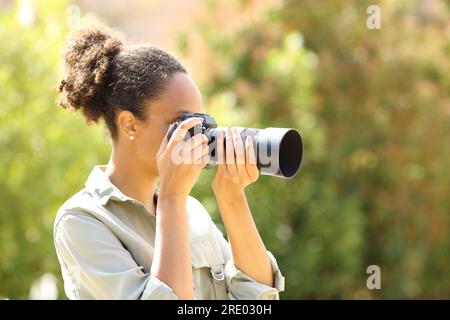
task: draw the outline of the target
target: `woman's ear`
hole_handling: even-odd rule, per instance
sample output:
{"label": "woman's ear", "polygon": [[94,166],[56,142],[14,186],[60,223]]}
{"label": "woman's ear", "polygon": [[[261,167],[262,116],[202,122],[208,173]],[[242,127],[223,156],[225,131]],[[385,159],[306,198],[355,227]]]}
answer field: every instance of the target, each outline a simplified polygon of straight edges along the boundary
{"label": "woman's ear", "polygon": [[136,117],[129,111],[127,110],[123,110],[118,113],[117,120],[118,131],[123,135],[126,140],[134,140],[136,137],[137,131],[136,129],[137,121]]}

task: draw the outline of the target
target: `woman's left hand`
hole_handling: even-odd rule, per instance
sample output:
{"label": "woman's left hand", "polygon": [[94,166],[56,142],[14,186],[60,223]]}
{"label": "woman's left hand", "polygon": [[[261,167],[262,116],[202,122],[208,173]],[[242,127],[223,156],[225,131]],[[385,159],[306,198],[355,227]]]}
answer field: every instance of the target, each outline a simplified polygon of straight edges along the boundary
{"label": "woman's left hand", "polygon": [[218,166],[217,172],[212,184],[212,187],[216,197],[229,200],[242,193],[246,187],[257,180],[259,176],[259,171],[256,164],[256,159],[252,137],[248,136],[244,144],[240,135],[241,129],[234,128],[228,128],[227,133],[225,138],[226,146],[224,151],[224,139],[222,131],[219,133],[216,147]]}
{"label": "woman's left hand", "polygon": [[223,144],[223,134],[219,132],[216,148],[218,166],[216,175],[213,181],[213,189],[231,249],[234,264],[245,273],[260,283],[273,287],[274,283],[271,263],[266,249],[256,226],[245,195],[244,188],[257,180],[260,175],[256,163],[253,141],[249,137],[244,144],[240,135],[241,129],[233,132],[233,128],[227,131],[225,140],[226,144],[225,151]]}

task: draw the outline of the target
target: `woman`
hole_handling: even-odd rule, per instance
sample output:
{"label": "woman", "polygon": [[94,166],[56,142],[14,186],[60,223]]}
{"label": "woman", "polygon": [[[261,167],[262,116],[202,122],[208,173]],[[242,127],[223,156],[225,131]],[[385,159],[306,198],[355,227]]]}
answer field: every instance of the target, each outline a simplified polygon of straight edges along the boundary
{"label": "woman", "polygon": [[[200,202],[189,194],[202,169],[209,161],[206,135],[198,134],[184,141],[187,131],[201,121],[198,117],[187,119],[178,126],[168,141],[168,127],[184,113],[202,112],[202,98],[198,88],[182,66],[173,56],[157,48],[145,45],[126,47],[110,29],[90,27],[78,31],[70,39],[64,55],[64,76],[59,89],[61,106],[73,110],[81,109],[88,123],[104,120],[112,140],[112,151],[108,164],[94,166],[83,189],[67,200],[59,210],[54,225],[54,241],[65,284],[65,292],[70,299],[279,299],[279,291],[284,290],[284,279],[272,254],[266,250],[255,225],[243,189],[258,179],[258,170],[249,157],[254,154],[252,141],[241,142],[233,128],[229,128],[226,137],[219,136],[217,144],[219,163],[212,186],[228,237],[228,243]],[[184,161],[172,161],[176,149]]]}

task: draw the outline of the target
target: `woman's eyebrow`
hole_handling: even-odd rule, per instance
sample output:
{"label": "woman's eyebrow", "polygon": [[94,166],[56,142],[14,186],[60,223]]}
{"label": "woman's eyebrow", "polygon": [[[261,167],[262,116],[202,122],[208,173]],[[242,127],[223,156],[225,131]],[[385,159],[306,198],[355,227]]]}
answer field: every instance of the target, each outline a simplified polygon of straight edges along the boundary
{"label": "woman's eyebrow", "polygon": [[171,121],[175,121],[179,119],[182,115],[186,113],[190,113],[189,111],[182,109],[184,110],[180,110],[170,113],[170,115],[168,116]]}
{"label": "woman's eyebrow", "polygon": [[174,116],[180,116],[184,114],[185,113],[190,113],[189,111],[185,110],[179,110],[175,112],[171,115]]}

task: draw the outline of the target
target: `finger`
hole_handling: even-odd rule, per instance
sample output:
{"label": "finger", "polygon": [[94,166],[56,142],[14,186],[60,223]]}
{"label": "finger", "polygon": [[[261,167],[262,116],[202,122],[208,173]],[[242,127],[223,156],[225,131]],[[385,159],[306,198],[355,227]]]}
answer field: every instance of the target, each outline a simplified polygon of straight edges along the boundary
{"label": "finger", "polygon": [[186,142],[182,152],[183,159],[183,163],[194,163],[197,159],[202,157],[205,151],[205,150],[209,151],[208,140],[205,135],[197,135],[187,141]]}
{"label": "finger", "polygon": [[198,164],[195,165],[199,167],[201,168],[205,167],[209,162],[210,160],[210,156],[207,154],[205,155],[200,159]]}
{"label": "finger", "polygon": [[230,129],[228,127],[227,132],[225,139],[226,143],[225,149],[226,162],[227,172],[231,175],[237,175],[237,170],[235,162],[234,146],[232,133]]}
{"label": "finger", "polygon": [[253,140],[251,136],[247,136],[246,139],[246,169],[248,174],[250,178],[254,180],[255,179],[259,176],[259,171],[257,165],[256,157],[254,149]]}
{"label": "finger", "polygon": [[247,159],[247,163],[252,164],[257,164],[256,153],[254,148],[253,139],[251,136],[247,136],[246,139],[246,150],[250,151],[246,153]]}
{"label": "finger", "polygon": [[207,145],[202,145],[193,150],[193,162],[197,164],[201,163],[202,159],[206,156],[204,155],[209,155],[209,146]]}
{"label": "finger", "polygon": [[216,150],[218,170],[219,171],[224,171],[225,174],[227,172],[227,168],[225,159],[224,146],[224,133],[220,130],[217,137]]}
{"label": "finger", "polygon": [[232,128],[233,137],[233,141],[235,146],[235,150],[236,166],[238,174],[241,176],[247,175],[245,158],[245,148],[241,138],[240,133],[237,128]]}
{"label": "finger", "polygon": [[180,142],[183,141],[186,136],[187,132],[196,125],[201,123],[203,122],[203,118],[196,117],[192,117],[187,119],[180,123],[174,132],[169,142],[168,143],[168,147],[170,148],[175,144]]}
{"label": "finger", "polygon": [[208,143],[208,138],[203,134],[196,134],[196,135],[192,137],[187,141],[186,140],[185,146],[184,148],[188,151],[192,150],[198,147],[199,145]]}
{"label": "finger", "polygon": [[186,152],[183,150],[184,144],[180,143],[178,143],[170,150],[171,160],[173,164],[179,165],[183,163],[184,163],[184,156]]}
{"label": "finger", "polygon": [[171,149],[171,158],[174,164],[178,164],[185,163],[187,157],[191,156],[191,151],[201,144],[207,144],[208,140],[206,136],[202,134],[198,134],[184,142],[180,142],[174,145]]}

